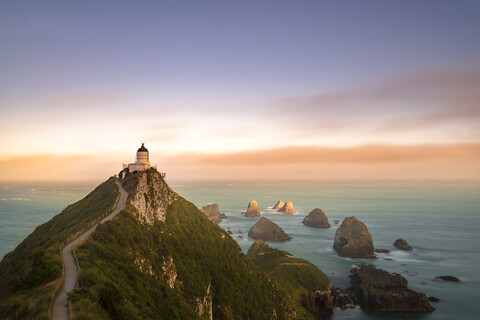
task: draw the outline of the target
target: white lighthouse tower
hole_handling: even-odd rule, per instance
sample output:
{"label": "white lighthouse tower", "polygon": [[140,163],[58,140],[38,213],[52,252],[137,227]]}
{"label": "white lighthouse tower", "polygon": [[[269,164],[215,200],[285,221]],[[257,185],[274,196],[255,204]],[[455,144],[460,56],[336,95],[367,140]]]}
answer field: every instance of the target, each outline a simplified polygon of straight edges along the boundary
{"label": "white lighthouse tower", "polygon": [[[147,147],[146,149],[143,142],[141,146],[137,151],[136,157],[136,161],[127,165],[128,164],[123,164],[123,169],[128,168],[129,173],[130,172],[139,171],[144,171],[152,167],[151,165],[149,159],[149,153]],[[156,166],[152,166],[154,167],[156,170]]]}

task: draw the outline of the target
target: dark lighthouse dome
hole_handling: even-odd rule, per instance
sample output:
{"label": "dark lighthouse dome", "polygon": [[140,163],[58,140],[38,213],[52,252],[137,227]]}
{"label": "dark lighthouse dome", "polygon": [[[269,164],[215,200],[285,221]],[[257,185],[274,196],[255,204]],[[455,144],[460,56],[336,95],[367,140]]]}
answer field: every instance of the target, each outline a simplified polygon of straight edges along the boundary
{"label": "dark lighthouse dome", "polygon": [[144,147],[144,143],[142,143],[142,146],[136,151],[139,152],[149,152],[147,151],[149,150]]}

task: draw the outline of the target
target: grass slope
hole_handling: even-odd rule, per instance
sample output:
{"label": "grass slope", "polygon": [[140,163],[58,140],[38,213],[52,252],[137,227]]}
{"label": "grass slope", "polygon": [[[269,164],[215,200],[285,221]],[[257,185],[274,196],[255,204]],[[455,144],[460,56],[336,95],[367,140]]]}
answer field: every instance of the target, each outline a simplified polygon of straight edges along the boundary
{"label": "grass slope", "polygon": [[[213,319],[306,319],[310,317],[298,303],[276,287],[276,284],[243,253],[238,245],[224,230],[210,222],[203,213],[191,203],[178,196],[167,210],[165,223],[159,222],[152,226],[140,224],[134,217],[131,207],[127,206],[114,220],[101,226],[92,234],[92,238],[77,249],[76,253],[80,264],[79,287],[70,294],[75,319],[197,319],[208,318],[208,312],[199,317],[199,303],[211,300]],[[176,274],[173,289],[167,284],[172,274]],[[206,296],[208,287],[212,295]],[[125,187],[131,191],[134,187]],[[173,261],[174,266],[167,262]]]}
{"label": "grass slope", "polygon": [[290,294],[293,299],[297,299],[301,292],[314,292],[318,290],[323,291],[328,289],[330,284],[329,278],[319,269],[311,263],[306,260],[295,257],[287,252],[269,247],[266,243],[260,240],[255,242],[248,251],[248,255],[258,267],[267,273],[270,277],[274,279]]}
{"label": "grass slope", "polygon": [[86,229],[112,211],[119,194],[118,189],[112,177],[98,187],[83,199],[69,206],[49,221],[39,226],[11,252],[6,255],[0,263],[0,319],[50,319],[49,310],[52,304],[54,292],[60,283],[62,275],[62,264],[60,254],[60,247],[65,244],[82,230]]}

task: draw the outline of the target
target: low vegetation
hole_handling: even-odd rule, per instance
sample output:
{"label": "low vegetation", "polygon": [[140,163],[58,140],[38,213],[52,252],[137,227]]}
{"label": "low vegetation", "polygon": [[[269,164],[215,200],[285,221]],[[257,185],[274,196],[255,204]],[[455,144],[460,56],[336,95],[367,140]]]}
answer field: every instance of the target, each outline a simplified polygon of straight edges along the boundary
{"label": "low vegetation", "polygon": [[127,206],[115,220],[99,227],[93,235],[92,240],[85,243],[76,251],[81,267],[79,279],[79,288],[74,290],[70,295],[76,319],[196,319],[209,318],[209,303],[211,299],[211,311],[214,319],[267,319],[271,318],[282,319],[293,319],[297,313],[303,314],[303,309],[280,290],[275,285],[241,250],[237,243],[222,229],[210,222],[201,211],[189,202],[180,197],[168,208],[165,223],[158,223],[153,226],[142,225],[134,217]]}
{"label": "low vegetation", "polygon": [[249,250],[248,255],[258,267],[264,271],[289,293],[293,299],[297,299],[302,292],[311,292],[328,290],[330,285],[330,280],[323,272],[311,263],[305,260],[293,256],[287,252],[270,247],[264,242],[260,240],[255,242]]}
{"label": "low vegetation", "polygon": [[89,227],[111,212],[119,194],[113,176],[98,187],[83,199],[69,206],[49,221],[39,226],[11,252],[6,255],[0,263],[0,319],[50,319],[49,311],[55,291],[61,283],[62,271],[62,264],[59,249],[77,234]]}

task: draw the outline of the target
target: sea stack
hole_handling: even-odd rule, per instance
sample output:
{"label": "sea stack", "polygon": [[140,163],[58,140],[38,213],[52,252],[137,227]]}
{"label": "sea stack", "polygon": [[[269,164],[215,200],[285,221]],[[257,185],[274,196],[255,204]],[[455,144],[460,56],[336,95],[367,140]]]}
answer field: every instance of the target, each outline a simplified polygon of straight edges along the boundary
{"label": "sea stack", "polygon": [[351,270],[350,283],[351,285],[350,290],[355,296],[363,310],[377,312],[409,312],[420,313],[431,312],[435,310],[430,304],[425,294],[414,291],[408,288],[408,283],[406,279],[400,275],[396,274],[391,274],[372,265],[362,264]]}
{"label": "sea stack", "polygon": [[292,214],[296,212],[291,201],[287,201],[278,211],[279,212],[283,212],[285,214]]}
{"label": "sea stack", "polygon": [[283,207],[284,203],[280,200],[278,200],[276,204],[271,208],[274,210],[278,210]]}
{"label": "sea stack", "polygon": [[249,202],[247,210],[245,213],[245,217],[250,217],[261,216],[261,212],[259,207],[256,201],[254,200],[253,200]]}
{"label": "sea stack", "polygon": [[407,251],[411,251],[412,249],[412,248],[408,243],[407,241],[401,238],[399,239],[398,239],[394,242],[394,246],[401,250]]}
{"label": "sea stack", "polygon": [[216,203],[205,206],[203,206],[201,210],[207,217],[209,220],[215,223],[222,221],[222,219],[226,217],[224,214],[220,213],[219,209],[219,205]]}
{"label": "sea stack", "polygon": [[372,238],[365,224],[352,216],[344,219],[340,227],[337,229],[334,241],[333,247],[341,257],[360,258],[375,258]]}
{"label": "sea stack", "polygon": [[310,212],[304,219],[302,222],[305,225],[310,227],[325,228],[329,228],[330,226],[328,219],[325,214],[324,211],[318,208],[316,208]]}
{"label": "sea stack", "polygon": [[262,217],[258,222],[251,227],[248,233],[248,236],[253,239],[256,240],[260,239],[266,241],[281,241],[290,240],[291,238],[285,231],[276,224],[270,220],[264,217]]}

